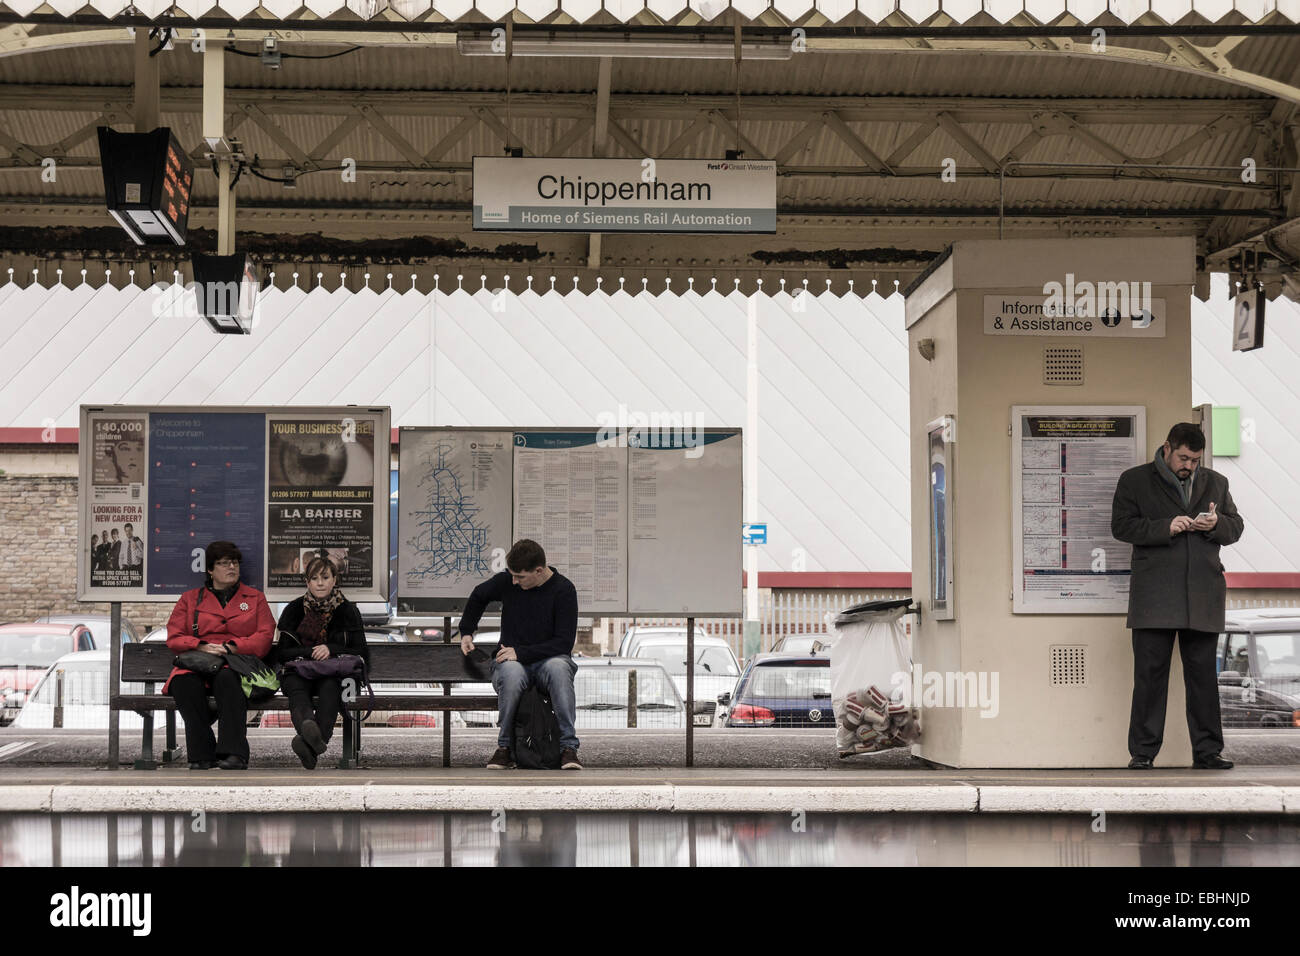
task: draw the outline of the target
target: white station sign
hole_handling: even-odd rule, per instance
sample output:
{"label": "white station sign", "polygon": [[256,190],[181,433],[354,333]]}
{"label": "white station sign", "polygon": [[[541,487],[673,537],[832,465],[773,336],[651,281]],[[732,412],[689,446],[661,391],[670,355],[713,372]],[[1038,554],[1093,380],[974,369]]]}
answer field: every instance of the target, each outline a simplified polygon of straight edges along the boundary
{"label": "white station sign", "polygon": [[776,229],[776,165],[774,161],[718,160],[576,159],[474,157],[473,170],[473,229],[491,231],[699,233],[774,233]]}

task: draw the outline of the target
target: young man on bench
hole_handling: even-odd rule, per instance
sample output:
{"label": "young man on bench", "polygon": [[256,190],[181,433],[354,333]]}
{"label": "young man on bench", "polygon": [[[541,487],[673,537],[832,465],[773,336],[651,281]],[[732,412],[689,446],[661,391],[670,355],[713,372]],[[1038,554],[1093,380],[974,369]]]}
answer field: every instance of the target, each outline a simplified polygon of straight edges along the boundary
{"label": "young man on bench", "polygon": [[499,648],[492,664],[491,680],[498,697],[499,719],[498,747],[486,765],[488,769],[507,769],[515,766],[511,749],[515,714],[520,696],[531,686],[538,683],[550,699],[560,728],[561,769],[582,770],[577,754],[579,743],[574,727],[576,711],[574,677],[578,668],[571,657],[576,639],[578,610],[576,590],[572,582],[547,564],[543,548],[536,541],[522,539],[513,545],[506,557],[507,569],[477,586],[471,594],[459,623],[462,651],[467,656],[473,649],[473,635],[488,604],[498,600],[502,604]]}

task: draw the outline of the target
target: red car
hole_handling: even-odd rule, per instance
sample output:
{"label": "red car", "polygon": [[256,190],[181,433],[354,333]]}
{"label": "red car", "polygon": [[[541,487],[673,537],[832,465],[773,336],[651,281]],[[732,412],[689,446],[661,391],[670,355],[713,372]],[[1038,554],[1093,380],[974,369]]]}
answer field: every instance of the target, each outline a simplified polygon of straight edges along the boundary
{"label": "red car", "polygon": [[83,625],[33,623],[29,624],[8,624],[0,626],[0,724],[7,725],[15,718],[25,702],[27,695],[53,663],[63,655],[71,652],[97,649],[91,630]]}

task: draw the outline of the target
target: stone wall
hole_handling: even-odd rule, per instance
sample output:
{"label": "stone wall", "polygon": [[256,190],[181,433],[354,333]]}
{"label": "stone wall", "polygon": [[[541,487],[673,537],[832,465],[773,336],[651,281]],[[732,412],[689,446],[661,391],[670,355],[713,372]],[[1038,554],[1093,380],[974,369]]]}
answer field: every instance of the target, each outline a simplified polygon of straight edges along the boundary
{"label": "stone wall", "polygon": [[[109,614],[108,603],[79,603],[76,599],[76,571],[78,478],[74,477],[39,477],[0,475],[0,512],[5,518],[0,524],[0,553],[5,556],[0,592],[0,622],[27,622],[46,614],[74,613]],[[123,603],[123,615],[145,631],[164,623],[172,610],[172,603]]]}

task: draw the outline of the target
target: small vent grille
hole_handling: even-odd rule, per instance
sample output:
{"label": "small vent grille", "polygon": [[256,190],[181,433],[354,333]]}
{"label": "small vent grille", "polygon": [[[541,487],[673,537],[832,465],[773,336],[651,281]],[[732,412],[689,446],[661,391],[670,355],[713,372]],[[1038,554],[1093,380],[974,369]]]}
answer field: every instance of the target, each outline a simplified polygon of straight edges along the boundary
{"label": "small vent grille", "polygon": [[1078,345],[1068,347],[1048,347],[1044,349],[1044,385],[1084,385],[1084,361],[1083,348]]}
{"label": "small vent grille", "polygon": [[1058,686],[1081,686],[1087,684],[1086,655],[1086,646],[1051,646],[1051,684]]}

